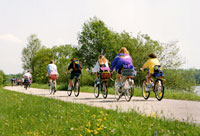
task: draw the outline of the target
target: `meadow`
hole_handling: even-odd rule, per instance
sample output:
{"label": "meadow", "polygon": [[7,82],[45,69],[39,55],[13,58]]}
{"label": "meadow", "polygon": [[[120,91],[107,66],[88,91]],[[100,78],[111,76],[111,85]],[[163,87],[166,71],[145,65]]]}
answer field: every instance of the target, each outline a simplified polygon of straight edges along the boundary
{"label": "meadow", "polygon": [[160,119],[154,112],[150,115],[139,114],[134,111],[124,112],[119,111],[121,110],[112,111],[114,110],[106,110],[102,108],[92,107],[82,104],[78,104],[65,102],[58,100],[36,96],[13,92],[0,88],[0,135],[5,136],[19,135],[34,136],[51,136],[49,135],[60,136],[73,135],[77,136],[100,135],[113,135],[117,136],[126,135],[135,135],[139,136],[148,135],[177,135],[175,136],[189,135],[187,136],[195,135],[193,136],[200,135],[200,126],[183,122],[180,122],[176,120],[169,120],[164,118]]}

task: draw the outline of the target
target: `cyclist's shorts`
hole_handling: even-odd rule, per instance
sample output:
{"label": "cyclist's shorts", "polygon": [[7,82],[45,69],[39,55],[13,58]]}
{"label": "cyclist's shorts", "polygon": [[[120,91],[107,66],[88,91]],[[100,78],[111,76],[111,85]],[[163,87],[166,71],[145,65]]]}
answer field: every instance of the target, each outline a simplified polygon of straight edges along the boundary
{"label": "cyclist's shorts", "polygon": [[74,73],[72,72],[70,76],[70,79],[73,79],[75,76],[78,77],[82,74],[80,73]]}
{"label": "cyclist's shorts", "polygon": [[120,69],[118,69],[117,72],[118,74],[122,74],[122,68]]}
{"label": "cyclist's shorts", "polygon": [[50,77],[52,80],[58,79],[58,74],[51,74]]}
{"label": "cyclist's shorts", "polygon": [[25,78],[24,81],[24,83],[30,83],[30,80],[27,78]]}

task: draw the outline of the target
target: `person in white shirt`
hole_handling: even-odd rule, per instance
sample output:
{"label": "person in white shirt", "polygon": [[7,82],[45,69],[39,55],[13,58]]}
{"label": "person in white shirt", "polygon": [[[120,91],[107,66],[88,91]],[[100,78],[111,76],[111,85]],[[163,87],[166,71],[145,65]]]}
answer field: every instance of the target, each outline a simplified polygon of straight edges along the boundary
{"label": "person in white shirt", "polygon": [[46,69],[47,69],[47,73],[48,81],[50,81],[50,79],[54,80],[55,84],[55,88],[56,86],[56,79],[58,79],[58,75],[59,75],[57,70],[57,66],[54,64],[54,60],[51,60]]}
{"label": "person in white shirt", "polygon": [[95,65],[92,69],[92,73],[96,73],[96,81],[98,85],[99,81],[99,73],[101,72],[101,68],[107,69],[109,72],[110,69],[108,64],[108,60],[106,59],[104,55],[100,55],[98,58],[98,60]]}
{"label": "person in white shirt", "polygon": [[31,75],[30,71],[26,71],[28,72],[23,75],[24,80],[24,84],[26,82],[29,82],[31,85],[32,81],[32,73]]}

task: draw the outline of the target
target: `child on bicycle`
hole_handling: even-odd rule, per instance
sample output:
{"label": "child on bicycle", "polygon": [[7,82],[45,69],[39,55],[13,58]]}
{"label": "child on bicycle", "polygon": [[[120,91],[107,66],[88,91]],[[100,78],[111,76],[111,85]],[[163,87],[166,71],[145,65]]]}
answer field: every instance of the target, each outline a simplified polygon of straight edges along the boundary
{"label": "child on bicycle", "polygon": [[110,69],[108,65],[108,61],[104,55],[99,55],[98,60],[95,65],[92,69],[93,74],[95,71],[96,73],[96,80],[97,84],[101,83],[99,81],[100,72],[105,71],[110,71]]}
{"label": "child on bicycle", "polygon": [[[111,72],[112,70],[113,72],[114,68],[117,73],[116,77],[120,87],[122,86],[121,79],[122,70],[125,69],[131,69],[135,70],[135,66],[134,68],[133,64],[132,59],[130,55],[129,56],[129,51],[124,47],[123,47],[119,50],[119,54],[117,54],[117,55],[114,59],[111,65]],[[136,71],[135,71],[135,75],[136,75]]]}
{"label": "child on bicycle", "polygon": [[148,55],[149,57],[149,58],[145,63],[142,68],[139,69],[142,71],[147,68],[149,68],[149,71],[146,77],[147,79],[147,86],[148,90],[149,90],[151,86],[150,82],[151,80],[152,75],[153,77],[154,72],[154,68],[156,65],[160,65],[160,64],[159,60],[158,60],[156,55],[153,53],[152,53]]}
{"label": "child on bicycle", "polygon": [[47,72],[48,82],[50,82],[50,79],[54,80],[55,86],[56,89],[56,78],[57,80],[59,73],[58,75],[57,67],[54,62],[54,60],[51,60],[46,69],[47,69]]}
{"label": "child on bicycle", "polygon": [[71,68],[72,70],[70,77],[68,86],[68,90],[72,90],[73,82],[72,81],[75,76],[78,78],[81,74],[82,65],[80,61],[76,58],[73,58],[72,60],[71,58],[71,62],[67,70],[66,75],[68,73]]}

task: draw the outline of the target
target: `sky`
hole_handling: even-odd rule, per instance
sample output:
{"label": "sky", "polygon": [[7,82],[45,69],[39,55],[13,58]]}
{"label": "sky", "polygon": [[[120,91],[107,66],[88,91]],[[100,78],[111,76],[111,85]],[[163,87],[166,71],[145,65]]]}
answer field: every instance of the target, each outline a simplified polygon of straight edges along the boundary
{"label": "sky", "polygon": [[138,33],[147,34],[153,39],[165,43],[172,41],[178,41],[177,45],[180,49],[180,53],[186,63],[181,68],[196,68],[200,69],[200,65],[199,61],[200,57],[199,53],[200,49],[199,45],[200,41],[199,35],[200,31],[200,19],[199,15],[200,11],[200,0],[16,0],[0,0],[0,70],[2,70],[7,74],[14,74],[23,72],[21,59],[23,48],[27,46],[27,38],[32,34],[36,34],[39,39],[40,39],[41,43],[47,47],[53,47],[54,45],[69,44],[76,45],[78,44],[77,39],[78,33],[81,32],[83,24],[91,18],[95,16],[104,22],[108,28],[119,33],[125,31],[131,33],[136,37]]}

